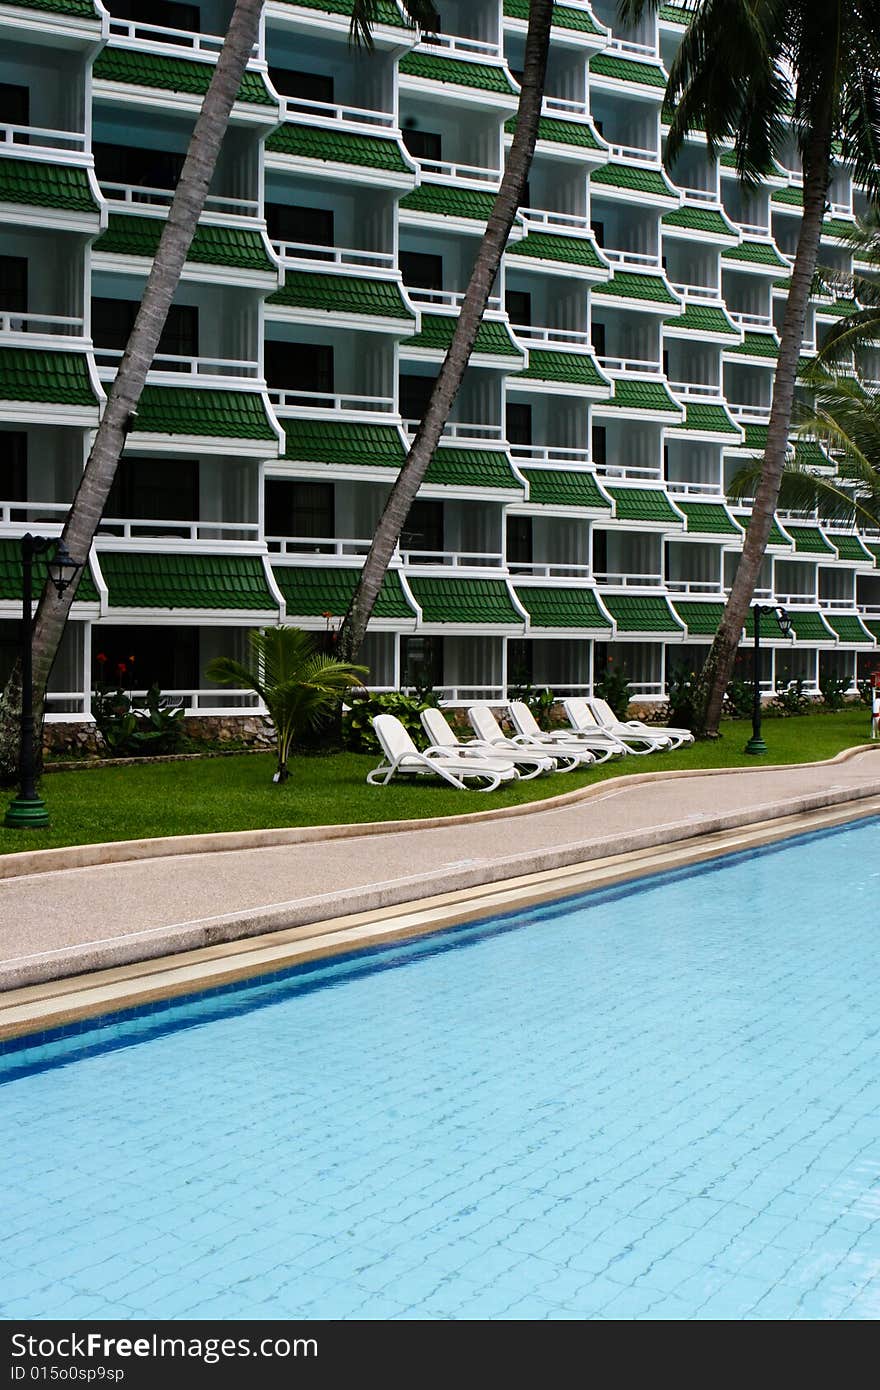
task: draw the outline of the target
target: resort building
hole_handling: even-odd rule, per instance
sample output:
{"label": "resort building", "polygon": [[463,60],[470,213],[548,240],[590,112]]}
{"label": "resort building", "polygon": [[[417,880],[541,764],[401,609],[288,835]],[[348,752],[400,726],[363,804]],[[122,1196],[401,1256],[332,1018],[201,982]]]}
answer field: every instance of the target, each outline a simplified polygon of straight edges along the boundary
{"label": "resort building", "polygon": [[[50,719],[87,719],[95,680],[122,662],[135,689],[156,681],[196,714],[248,710],[253,696],[211,688],[203,672],[213,655],[242,653],[249,628],[283,621],[330,634],[345,611],[376,522],[447,347],[515,124],[529,0],[438,0],[443,33],[418,37],[393,0],[383,0],[371,54],[349,45],[350,0],[267,0],[258,44],[242,83],[213,185],[78,595],[50,690]],[[662,699],[672,670],[699,662],[715,629],[741,548],[747,507],[727,500],[728,480],[764,446],[785,292],[798,230],[803,187],[794,143],[757,193],[745,196],[729,152],[710,162],[702,139],[690,139],[671,182],[662,166],[666,70],[684,31],[683,11],[667,3],[637,30],[618,26],[614,0],[557,4],[539,140],[527,191],[460,395],[385,582],[362,656],[378,689],[434,684],[448,700],[499,699],[526,680],[566,693],[588,690],[610,661],[627,672],[636,699]],[[134,317],[192,129],[232,12],[232,0],[4,0],[0,5],[0,638],[4,671],[15,652],[20,594],[19,541],[25,531],[58,535]],[[829,672],[855,680],[876,664],[880,622],[880,535],[828,528],[818,515],[778,515],[758,596],[791,610],[791,635],[766,627],[765,689],[800,676],[812,692]],[[824,231],[822,259],[845,270],[848,254],[834,237],[861,209],[847,169],[836,169]],[[819,297],[810,307],[806,354],[852,302]],[[810,461],[832,469],[832,461],[811,445]]]}

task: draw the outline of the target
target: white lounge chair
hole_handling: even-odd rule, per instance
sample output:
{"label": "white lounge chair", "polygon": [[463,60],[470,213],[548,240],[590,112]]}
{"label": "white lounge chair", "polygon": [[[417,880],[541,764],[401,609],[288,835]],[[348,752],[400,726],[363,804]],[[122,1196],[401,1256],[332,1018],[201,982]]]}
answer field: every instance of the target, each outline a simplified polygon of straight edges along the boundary
{"label": "white lounge chair", "polygon": [[[499,750],[490,742],[479,739],[463,742],[459,738],[440,709],[429,706],[421,712],[421,721],[426,734],[433,746],[478,757],[499,756]],[[503,751],[503,756],[515,764],[518,777],[522,780],[529,780],[541,774],[553,772],[555,768],[554,757],[520,748],[509,741]]]}
{"label": "white lounge chair", "polygon": [[432,746],[420,752],[401,721],[391,714],[380,714],[373,718],[372,725],[384,754],[384,761],[367,775],[366,782],[371,785],[386,785],[394,776],[437,776],[458,789],[465,789],[469,781],[487,783],[477,789],[484,791],[494,790],[503,782],[512,782],[516,776],[516,770],[512,761],[501,756],[479,757]]}
{"label": "white lounge chair", "polygon": [[617,722],[624,728],[631,729],[650,737],[663,737],[669,740],[672,748],[695,742],[693,733],[688,729],[665,726],[653,726],[639,720],[616,721],[613,711],[605,700],[593,696],[588,702],[601,722],[610,729]]}
{"label": "white lounge chair", "polygon": [[593,754],[584,747],[557,744],[551,746],[531,740],[523,736],[507,738],[488,706],[473,706],[467,710],[468,720],[479,738],[500,752],[528,752],[534,756],[549,756],[553,761],[558,772],[569,772],[594,762]]}
{"label": "white lounge chair", "polygon": [[614,757],[622,756],[625,750],[621,746],[619,741],[597,729],[595,737],[589,737],[573,730],[560,730],[545,731],[541,729],[527,705],[521,701],[513,701],[508,706],[508,713],[516,731],[516,739],[527,739],[540,746],[581,750],[589,752],[594,762],[603,763]]}
{"label": "white lounge chair", "polygon": [[615,732],[601,724],[585,699],[581,697],[571,697],[562,700],[564,711],[574,734],[612,738],[628,755],[645,756],[655,752],[668,750],[670,746],[669,741],[666,737],[651,737],[628,729],[625,733]]}

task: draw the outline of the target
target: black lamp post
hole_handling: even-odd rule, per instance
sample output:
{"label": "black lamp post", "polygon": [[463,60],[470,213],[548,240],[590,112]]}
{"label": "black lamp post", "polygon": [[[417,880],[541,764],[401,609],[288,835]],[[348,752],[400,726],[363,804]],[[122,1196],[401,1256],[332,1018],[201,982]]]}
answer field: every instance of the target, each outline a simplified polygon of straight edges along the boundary
{"label": "black lamp post", "polygon": [[754,631],[754,648],[753,677],[754,693],[753,700],[752,735],[744,749],[745,753],[758,755],[767,753],[767,748],[762,736],[761,723],[760,661],[760,633],[762,616],[771,613],[775,616],[780,631],[785,638],[789,635],[792,625],[792,620],[786,609],[778,605],[764,605],[756,604],[752,608]]}
{"label": "black lamp post", "polygon": [[45,828],[49,823],[48,811],[36,788],[36,765],[34,735],[32,656],[33,598],[33,560],[55,546],[55,554],[47,563],[49,577],[60,595],[69,586],[81,566],[71,558],[65,546],[60,542],[28,533],[21,539],[22,579],[22,629],[21,646],[22,692],[20,752],[20,788],[18,796],[10,803],[5,816],[5,826],[15,828]]}

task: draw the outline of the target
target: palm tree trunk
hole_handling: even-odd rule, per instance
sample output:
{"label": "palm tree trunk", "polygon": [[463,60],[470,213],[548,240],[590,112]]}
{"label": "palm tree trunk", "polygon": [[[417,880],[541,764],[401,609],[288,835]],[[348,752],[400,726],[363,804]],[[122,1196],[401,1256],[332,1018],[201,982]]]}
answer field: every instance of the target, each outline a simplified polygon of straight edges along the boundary
{"label": "palm tree trunk", "polygon": [[452,338],[425,413],[380,518],[356,588],[338,635],[337,654],[342,661],[353,661],[360,650],[384,577],[410,510],[432,458],[462,382],[528,176],[536,142],[544,88],[553,0],[531,0],[521,93],[513,142],[506,161],[502,182],[484,233]]}
{"label": "palm tree trunk", "polygon": [[[33,693],[36,727],[41,728],[46,686],[68,617],[117,468],[127,432],[132,423],[204,204],[233,104],[258,33],[263,0],[237,0],[231,22],[190,141],[189,147],[136,319],[61,536],[72,558],[82,566],[73,584],[60,596],[50,582],[45,583],[35,618],[33,645]],[[4,771],[17,765],[17,725],[0,719],[0,761]],[[16,676],[11,677],[2,701],[12,707],[16,699]],[[11,732],[15,746],[6,746]]]}
{"label": "palm tree trunk", "polygon": [[802,220],[781,336],[764,459],[743,550],[722,619],[698,681],[695,702],[697,730],[711,737],[717,736],[725,692],[730,679],[741,636],[762,565],[776,509],[787,451],[808,299],[816,265],[829,180],[832,134],[830,100],[823,121],[816,124],[804,158],[804,199]]}

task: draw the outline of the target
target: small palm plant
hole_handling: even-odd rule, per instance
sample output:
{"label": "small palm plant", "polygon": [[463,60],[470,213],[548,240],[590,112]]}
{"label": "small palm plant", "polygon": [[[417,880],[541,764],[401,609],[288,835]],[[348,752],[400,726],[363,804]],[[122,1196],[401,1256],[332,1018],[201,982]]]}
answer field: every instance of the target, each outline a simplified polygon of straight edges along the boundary
{"label": "small palm plant", "polygon": [[292,626],[280,626],[250,632],[251,663],[246,664],[229,657],[216,657],[206,667],[206,677],[219,684],[254,690],[265,705],[275,729],[277,765],[272,781],[283,782],[290,776],[287,765],[294,739],[307,729],[316,727],[324,721],[349,688],[362,684],[368,668],[344,663],[317,650],[311,634]]}

